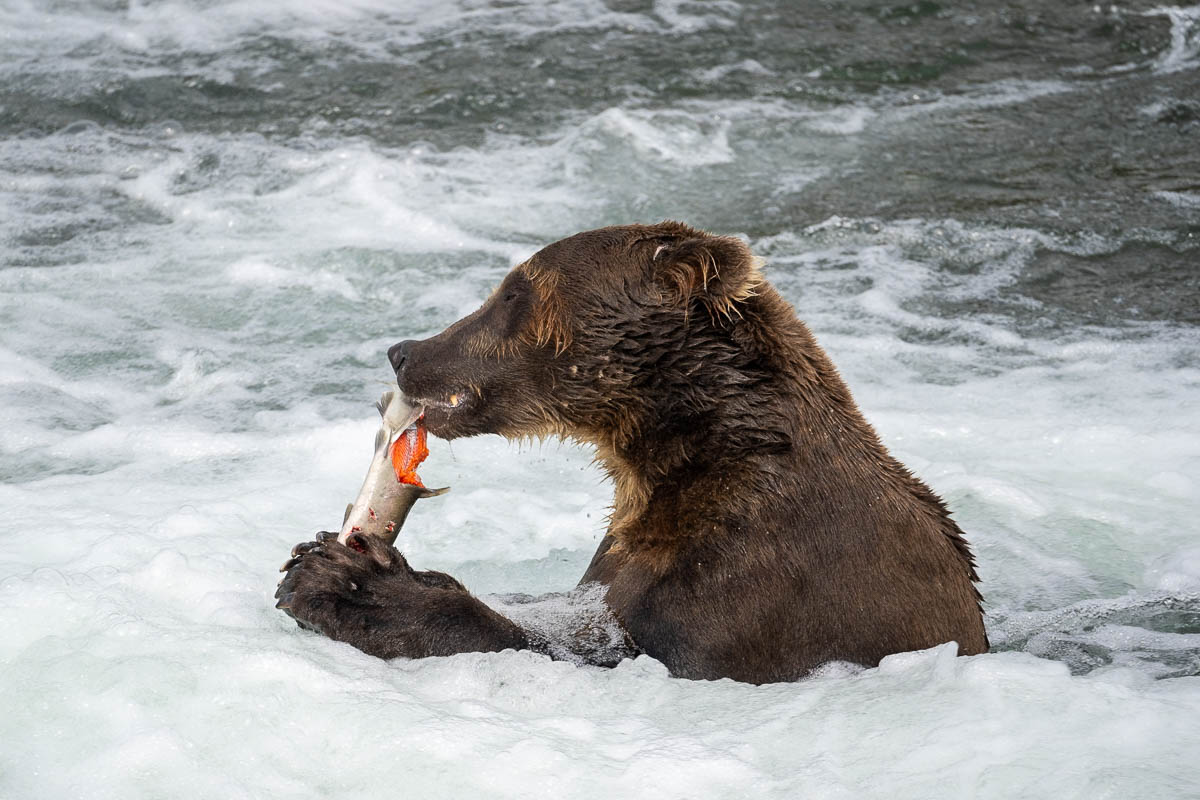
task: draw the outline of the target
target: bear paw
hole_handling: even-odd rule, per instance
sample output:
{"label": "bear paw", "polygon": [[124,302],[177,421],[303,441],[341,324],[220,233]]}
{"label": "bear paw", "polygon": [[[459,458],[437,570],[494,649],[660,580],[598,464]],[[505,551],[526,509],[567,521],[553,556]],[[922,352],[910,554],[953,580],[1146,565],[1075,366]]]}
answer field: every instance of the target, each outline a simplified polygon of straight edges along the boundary
{"label": "bear paw", "polygon": [[337,533],[321,532],[314,541],[298,544],[280,570],[286,573],[275,594],[278,607],[302,626],[382,658],[445,655],[458,652],[498,650],[526,645],[523,631],[470,595],[459,581],[444,573],[414,571],[400,552],[376,537],[352,534],[344,546],[336,541]]}

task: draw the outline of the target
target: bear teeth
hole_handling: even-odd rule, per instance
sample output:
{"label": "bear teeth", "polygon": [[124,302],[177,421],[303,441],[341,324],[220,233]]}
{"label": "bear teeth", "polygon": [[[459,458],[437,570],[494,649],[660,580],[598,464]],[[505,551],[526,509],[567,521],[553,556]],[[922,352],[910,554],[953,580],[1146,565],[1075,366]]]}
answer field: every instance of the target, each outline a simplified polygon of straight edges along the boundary
{"label": "bear teeth", "polygon": [[464,395],[458,393],[450,394],[446,400],[421,399],[418,403],[427,408],[434,408],[453,409],[462,405],[464,400]]}

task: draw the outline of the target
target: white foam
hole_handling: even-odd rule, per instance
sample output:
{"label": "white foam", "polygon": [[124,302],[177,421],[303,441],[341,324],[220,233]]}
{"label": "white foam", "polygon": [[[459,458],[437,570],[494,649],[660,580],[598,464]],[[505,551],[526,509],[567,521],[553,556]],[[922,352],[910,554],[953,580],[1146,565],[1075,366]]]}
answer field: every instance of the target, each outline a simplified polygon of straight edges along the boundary
{"label": "white foam", "polygon": [[1150,15],[1163,15],[1169,18],[1171,25],[1171,41],[1169,47],[1159,55],[1154,64],[1155,73],[1168,74],[1195,68],[1200,65],[1200,5],[1187,7],[1160,7],[1143,13]]}
{"label": "white foam", "polygon": [[693,115],[664,111],[631,111],[619,108],[610,108],[582,125],[576,141],[590,149],[596,146],[595,139],[609,137],[628,144],[638,154],[650,161],[662,161],[697,167],[726,163],[734,159],[728,140],[728,122],[724,120],[709,121],[696,119]]}
{"label": "white foam", "polygon": [[1187,209],[1195,209],[1200,208],[1200,193],[1161,190],[1152,193],[1154,197],[1161,199],[1177,207]]}
{"label": "white foam", "polygon": [[[220,64],[208,59],[190,60],[191,72],[228,80],[234,67],[265,71],[271,64],[270,54],[234,51],[269,30],[286,32],[287,39],[317,48],[334,44],[364,59],[395,60],[397,49],[418,44],[427,38],[465,30],[522,37],[550,31],[575,30],[631,30],[682,34],[734,26],[740,7],[732,2],[707,3],[703,8],[682,0],[658,0],[653,7],[629,12],[614,11],[603,0],[560,0],[528,6],[512,5],[491,6],[471,0],[406,0],[402,4],[385,0],[292,0],[250,5],[233,0],[140,2],[107,8],[88,3],[63,2],[51,10],[32,0],[9,0],[0,7],[0,30],[8,32],[13,55],[34,57],[53,48],[75,64],[103,67],[112,65],[109,45],[133,56],[151,51],[223,55]],[[140,75],[165,74],[162,70],[142,69]],[[103,55],[91,55],[98,44]]]}
{"label": "white foam", "polygon": [[1185,546],[1173,552],[1166,553],[1152,561],[1145,572],[1144,579],[1146,585],[1163,592],[1178,596],[1200,596],[1200,547],[1192,546]]}
{"label": "white foam", "polygon": [[808,115],[804,122],[805,126],[814,131],[821,133],[837,135],[849,135],[863,132],[871,120],[878,115],[876,111],[860,106],[854,106]]}
{"label": "white foam", "polygon": [[735,73],[744,73],[752,75],[773,75],[773,72],[754,59],[744,59],[735,63],[725,64],[702,70],[697,73],[701,80],[716,83]]}
{"label": "white foam", "polygon": [[[717,0],[699,5],[688,0],[654,0],[653,9],[657,18],[668,24],[673,31],[684,33],[691,33],[708,28],[729,28],[734,26],[741,8],[739,4],[730,0]],[[695,13],[702,9],[704,13],[699,14]]]}
{"label": "white foam", "polygon": [[261,260],[251,258],[240,260],[230,265],[226,271],[227,276],[236,283],[282,288],[303,287],[311,289],[318,293],[332,292],[352,302],[360,300],[361,296],[345,277],[327,270],[320,270],[313,272],[276,266]]}

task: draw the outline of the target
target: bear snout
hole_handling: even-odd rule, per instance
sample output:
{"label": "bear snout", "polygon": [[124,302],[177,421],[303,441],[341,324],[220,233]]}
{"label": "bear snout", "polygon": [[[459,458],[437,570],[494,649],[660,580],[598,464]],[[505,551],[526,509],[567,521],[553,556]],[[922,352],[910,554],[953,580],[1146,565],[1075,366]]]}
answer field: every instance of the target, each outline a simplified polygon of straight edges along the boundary
{"label": "bear snout", "polygon": [[415,344],[415,340],[404,340],[390,347],[387,352],[389,360],[399,380],[401,379],[401,374],[407,362],[411,348]]}

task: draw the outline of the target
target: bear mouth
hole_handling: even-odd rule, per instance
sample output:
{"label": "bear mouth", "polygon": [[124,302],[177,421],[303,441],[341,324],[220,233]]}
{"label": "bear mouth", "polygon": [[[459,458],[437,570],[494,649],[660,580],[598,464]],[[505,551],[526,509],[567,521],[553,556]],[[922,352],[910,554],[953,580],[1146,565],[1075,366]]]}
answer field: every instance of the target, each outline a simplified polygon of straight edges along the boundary
{"label": "bear mouth", "polygon": [[459,392],[452,392],[443,399],[427,397],[415,397],[403,396],[410,405],[424,405],[425,410],[433,408],[443,408],[450,411],[460,408],[466,403],[469,396],[469,392],[465,391]]}
{"label": "bear mouth", "polygon": [[452,423],[452,419],[469,406],[474,396],[471,392],[465,390],[450,393],[440,398],[414,397],[405,396],[405,400],[411,405],[422,408],[426,427],[430,432],[440,436],[447,432],[447,427]]}

